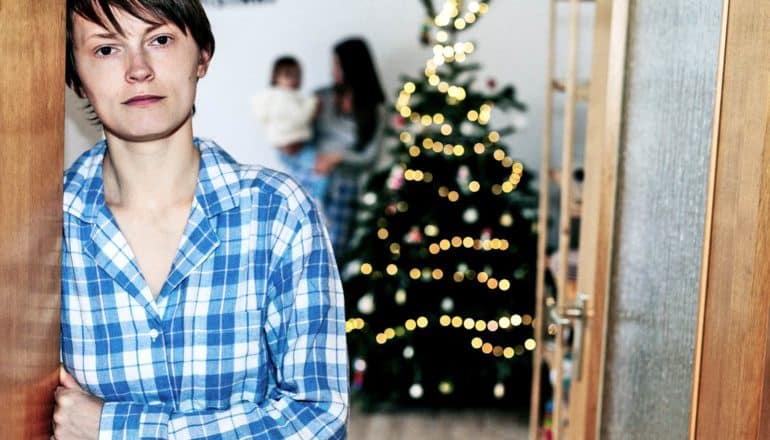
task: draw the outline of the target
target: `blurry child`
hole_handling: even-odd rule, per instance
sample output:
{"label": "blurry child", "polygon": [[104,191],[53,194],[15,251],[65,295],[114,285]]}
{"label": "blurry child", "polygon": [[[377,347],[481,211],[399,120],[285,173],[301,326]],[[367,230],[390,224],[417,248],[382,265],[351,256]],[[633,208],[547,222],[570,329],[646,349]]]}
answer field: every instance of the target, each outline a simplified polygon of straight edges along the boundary
{"label": "blurry child", "polygon": [[301,68],[296,58],[285,56],[277,59],[274,63],[272,73],[271,86],[253,98],[252,104],[254,113],[258,121],[265,129],[269,142],[279,149],[279,158],[290,174],[317,200],[323,200],[329,178],[314,171],[317,152],[315,146],[309,143],[312,136],[313,121],[318,112],[318,99],[314,96],[304,96],[299,91],[301,83]]}

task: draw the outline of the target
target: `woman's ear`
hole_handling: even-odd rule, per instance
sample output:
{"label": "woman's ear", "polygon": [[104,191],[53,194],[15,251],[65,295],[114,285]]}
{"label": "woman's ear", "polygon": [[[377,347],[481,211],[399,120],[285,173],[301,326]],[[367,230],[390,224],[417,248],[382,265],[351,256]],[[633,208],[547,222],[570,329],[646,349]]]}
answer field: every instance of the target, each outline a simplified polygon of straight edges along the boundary
{"label": "woman's ear", "polygon": [[196,74],[198,79],[202,78],[206,75],[211,59],[211,54],[210,50],[205,49],[201,49],[200,52],[199,60]]}

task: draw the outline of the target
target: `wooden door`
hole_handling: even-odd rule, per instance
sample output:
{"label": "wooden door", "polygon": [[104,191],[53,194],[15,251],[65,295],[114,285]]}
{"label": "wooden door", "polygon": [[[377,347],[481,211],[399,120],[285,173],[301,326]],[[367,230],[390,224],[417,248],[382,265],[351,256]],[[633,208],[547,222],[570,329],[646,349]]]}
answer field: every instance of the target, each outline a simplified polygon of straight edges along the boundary
{"label": "wooden door", "polygon": [[31,1],[0,0],[0,135],[2,139],[0,150],[0,329],[2,344],[0,348],[0,439],[48,439],[53,403],[53,391],[58,382],[59,340],[61,201],[63,157],[65,2],[57,0]]}
{"label": "wooden door", "polygon": [[715,115],[706,234],[704,243],[698,335],[695,358],[690,433],[690,439],[770,439],[770,32],[770,2],[763,0],[725,1],[720,78],[717,85],[718,96]]}

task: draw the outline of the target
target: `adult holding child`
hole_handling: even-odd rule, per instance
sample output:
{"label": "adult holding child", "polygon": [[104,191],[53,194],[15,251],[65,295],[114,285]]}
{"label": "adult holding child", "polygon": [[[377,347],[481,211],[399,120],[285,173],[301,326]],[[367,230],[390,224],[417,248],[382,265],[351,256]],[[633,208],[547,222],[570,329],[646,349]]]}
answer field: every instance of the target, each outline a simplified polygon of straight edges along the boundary
{"label": "adult holding child", "polygon": [[334,47],[332,69],[334,84],[318,92],[321,108],[315,124],[314,142],[318,149],[316,161],[316,171],[329,176],[327,191],[323,201],[323,207],[332,244],[339,262],[345,260],[358,198],[360,183],[367,169],[371,168],[377,159],[385,125],[384,95],[371,53],[365,41],[360,38],[351,38],[340,42]]}

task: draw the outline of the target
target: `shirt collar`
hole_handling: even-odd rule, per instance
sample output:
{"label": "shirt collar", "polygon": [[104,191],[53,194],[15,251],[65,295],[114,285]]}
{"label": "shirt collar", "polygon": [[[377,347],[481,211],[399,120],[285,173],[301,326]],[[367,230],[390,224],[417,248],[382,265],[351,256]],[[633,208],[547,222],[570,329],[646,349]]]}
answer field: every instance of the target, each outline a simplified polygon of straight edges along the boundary
{"label": "shirt collar", "polygon": [[[239,165],[232,157],[213,141],[195,137],[193,141],[201,154],[196,198],[208,217],[213,217],[239,205],[240,180]],[[102,170],[104,157],[107,147],[106,141],[102,140],[77,160],[65,175],[64,196],[64,211],[92,224],[104,202]]]}

